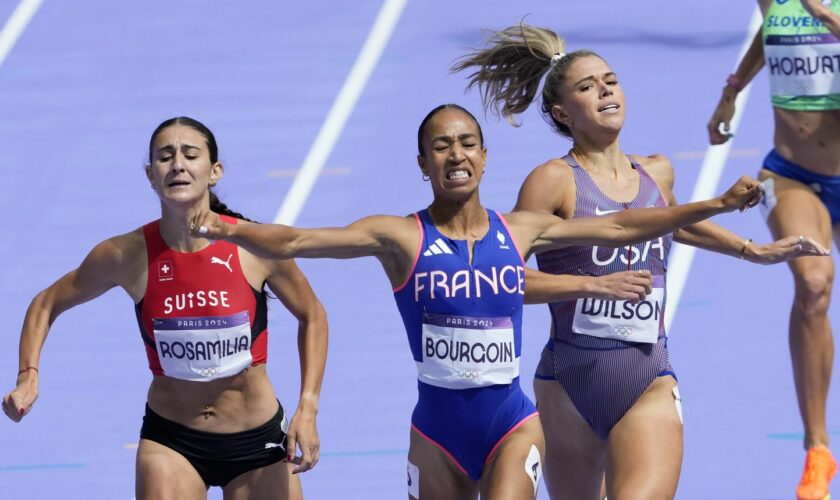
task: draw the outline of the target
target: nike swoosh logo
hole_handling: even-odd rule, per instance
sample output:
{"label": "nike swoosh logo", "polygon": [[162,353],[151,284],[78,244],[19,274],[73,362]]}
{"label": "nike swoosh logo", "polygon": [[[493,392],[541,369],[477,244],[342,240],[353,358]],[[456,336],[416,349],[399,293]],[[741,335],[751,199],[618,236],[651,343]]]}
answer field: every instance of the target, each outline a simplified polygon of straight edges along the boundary
{"label": "nike swoosh logo", "polygon": [[618,212],[620,210],[602,210],[598,207],[596,205],[595,211],[595,215],[597,216],[601,216],[606,215],[612,213]]}

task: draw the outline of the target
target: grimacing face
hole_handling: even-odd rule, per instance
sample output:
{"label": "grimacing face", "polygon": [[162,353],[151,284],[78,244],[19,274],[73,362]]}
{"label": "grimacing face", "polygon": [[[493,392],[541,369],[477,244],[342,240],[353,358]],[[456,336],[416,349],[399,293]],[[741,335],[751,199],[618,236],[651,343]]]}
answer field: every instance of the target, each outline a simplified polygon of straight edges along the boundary
{"label": "grimacing face", "polygon": [[222,176],[223,168],[220,162],[211,163],[206,138],[198,131],[188,126],[177,124],[173,124],[160,132],[153,141],[151,163],[146,168],[146,174],[152,186],[164,202],[173,202],[177,204],[195,203],[208,193],[210,187],[214,186]]}
{"label": "grimacing face", "polygon": [[616,75],[604,60],[596,56],[585,56],[573,61],[568,68],[559,93],[561,102],[554,105],[551,110],[554,118],[568,126],[574,134],[597,135],[605,132],[618,133],[624,124],[625,116],[625,97]]}
{"label": "grimacing face", "polygon": [[423,174],[429,176],[434,194],[460,198],[472,194],[478,186],[483,175],[486,158],[486,150],[483,146],[478,125],[472,117],[457,109],[450,108],[440,110],[426,123],[423,135],[424,155],[418,155],[418,163]]}

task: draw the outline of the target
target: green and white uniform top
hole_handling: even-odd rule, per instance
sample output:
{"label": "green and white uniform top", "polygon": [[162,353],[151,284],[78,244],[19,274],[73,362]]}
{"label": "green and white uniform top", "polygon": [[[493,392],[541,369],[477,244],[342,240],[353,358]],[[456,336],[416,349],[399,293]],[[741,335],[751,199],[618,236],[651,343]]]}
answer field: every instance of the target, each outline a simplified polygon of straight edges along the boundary
{"label": "green and white uniform top", "polygon": [[[786,109],[805,111],[819,111],[840,109],[840,41],[818,20],[811,16],[798,0],[773,0],[764,20],[762,35],[766,65],[769,71],[771,96],[773,106]],[[831,0],[831,11],[840,14],[840,0]]]}

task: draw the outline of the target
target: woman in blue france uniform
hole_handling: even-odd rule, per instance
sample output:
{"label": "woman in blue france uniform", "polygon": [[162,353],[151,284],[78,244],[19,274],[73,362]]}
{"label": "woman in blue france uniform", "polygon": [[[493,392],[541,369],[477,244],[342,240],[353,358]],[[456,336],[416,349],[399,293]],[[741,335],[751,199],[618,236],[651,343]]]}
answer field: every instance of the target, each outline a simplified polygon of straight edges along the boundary
{"label": "woman in blue france uniform", "polygon": [[408,462],[408,494],[412,498],[534,498],[540,476],[545,443],[535,408],[519,387],[522,306],[525,293],[524,262],[533,251],[577,244],[620,245],[647,240],[719,213],[744,208],[758,202],[762,192],[759,182],[744,177],[718,199],[672,207],[629,210],[596,219],[562,220],[550,215],[522,212],[505,215],[482,207],[478,193],[487,155],[480,126],[469,112],[457,105],[441,105],[430,112],[418,127],[418,162],[424,178],[430,181],[434,198],[428,208],[406,217],[370,216],[342,228],[302,229],[279,225],[229,225],[210,212],[193,218],[192,233],[233,242],[264,258],[319,257],[340,258],[377,257],[390,280],[418,371],[418,401],[412,416]]}

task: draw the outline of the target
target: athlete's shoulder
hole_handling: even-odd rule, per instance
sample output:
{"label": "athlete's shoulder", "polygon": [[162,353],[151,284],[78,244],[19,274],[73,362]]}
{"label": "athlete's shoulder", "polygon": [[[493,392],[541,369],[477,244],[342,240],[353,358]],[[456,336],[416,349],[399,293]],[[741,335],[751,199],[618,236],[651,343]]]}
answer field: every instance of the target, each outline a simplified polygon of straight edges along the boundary
{"label": "athlete's shoulder", "polygon": [[562,219],[555,216],[539,212],[528,210],[516,210],[512,212],[504,214],[500,212],[501,217],[507,222],[508,226],[514,229],[520,226],[544,226],[548,222],[552,223],[564,221]]}
{"label": "athlete's shoulder", "polygon": [[648,156],[636,155],[631,155],[631,158],[639,164],[657,183],[660,189],[665,188],[669,190],[673,189],[674,179],[674,171],[673,166],[669,158],[662,154],[653,154]]}
{"label": "athlete's shoulder", "polygon": [[107,238],[93,247],[82,262],[77,270],[78,275],[88,277],[96,276],[96,280],[121,285],[128,291],[145,272],[147,263],[145,240],[142,227],[127,233]]}
{"label": "athlete's shoulder", "polygon": [[352,246],[360,248],[367,248],[376,255],[388,254],[393,250],[407,251],[416,247],[417,243],[417,234],[423,230],[418,228],[418,222],[414,214],[403,216],[381,215],[373,215],[365,217],[354,222],[345,228],[343,234],[345,239],[349,238],[353,240]]}
{"label": "athlete's shoulder", "polygon": [[394,231],[409,231],[416,230],[417,226],[417,217],[415,213],[411,213],[404,216],[382,215],[375,215],[367,216],[351,224],[351,226],[367,228],[376,234],[388,234]]}
{"label": "athlete's shoulder", "polygon": [[514,210],[527,210],[551,214],[562,211],[563,205],[569,198],[573,196],[575,187],[574,176],[571,166],[563,158],[554,158],[538,166],[531,171],[522,184]]}
{"label": "athlete's shoulder", "polygon": [[103,263],[110,263],[118,265],[122,265],[127,264],[145,254],[146,244],[143,228],[141,227],[126,233],[114,236],[104,240],[95,246],[91,252],[91,255],[103,260]]}
{"label": "athlete's shoulder", "polygon": [[564,158],[553,158],[534,168],[527,177],[545,181],[564,181],[574,176],[572,168]]}
{"label": "athlete's shoulder", "polygon": [[672,164],[669,158],[663,154],[657,153],[647,155],[630,155],[632,159],[648,171],[655,170],[672,169]]}

